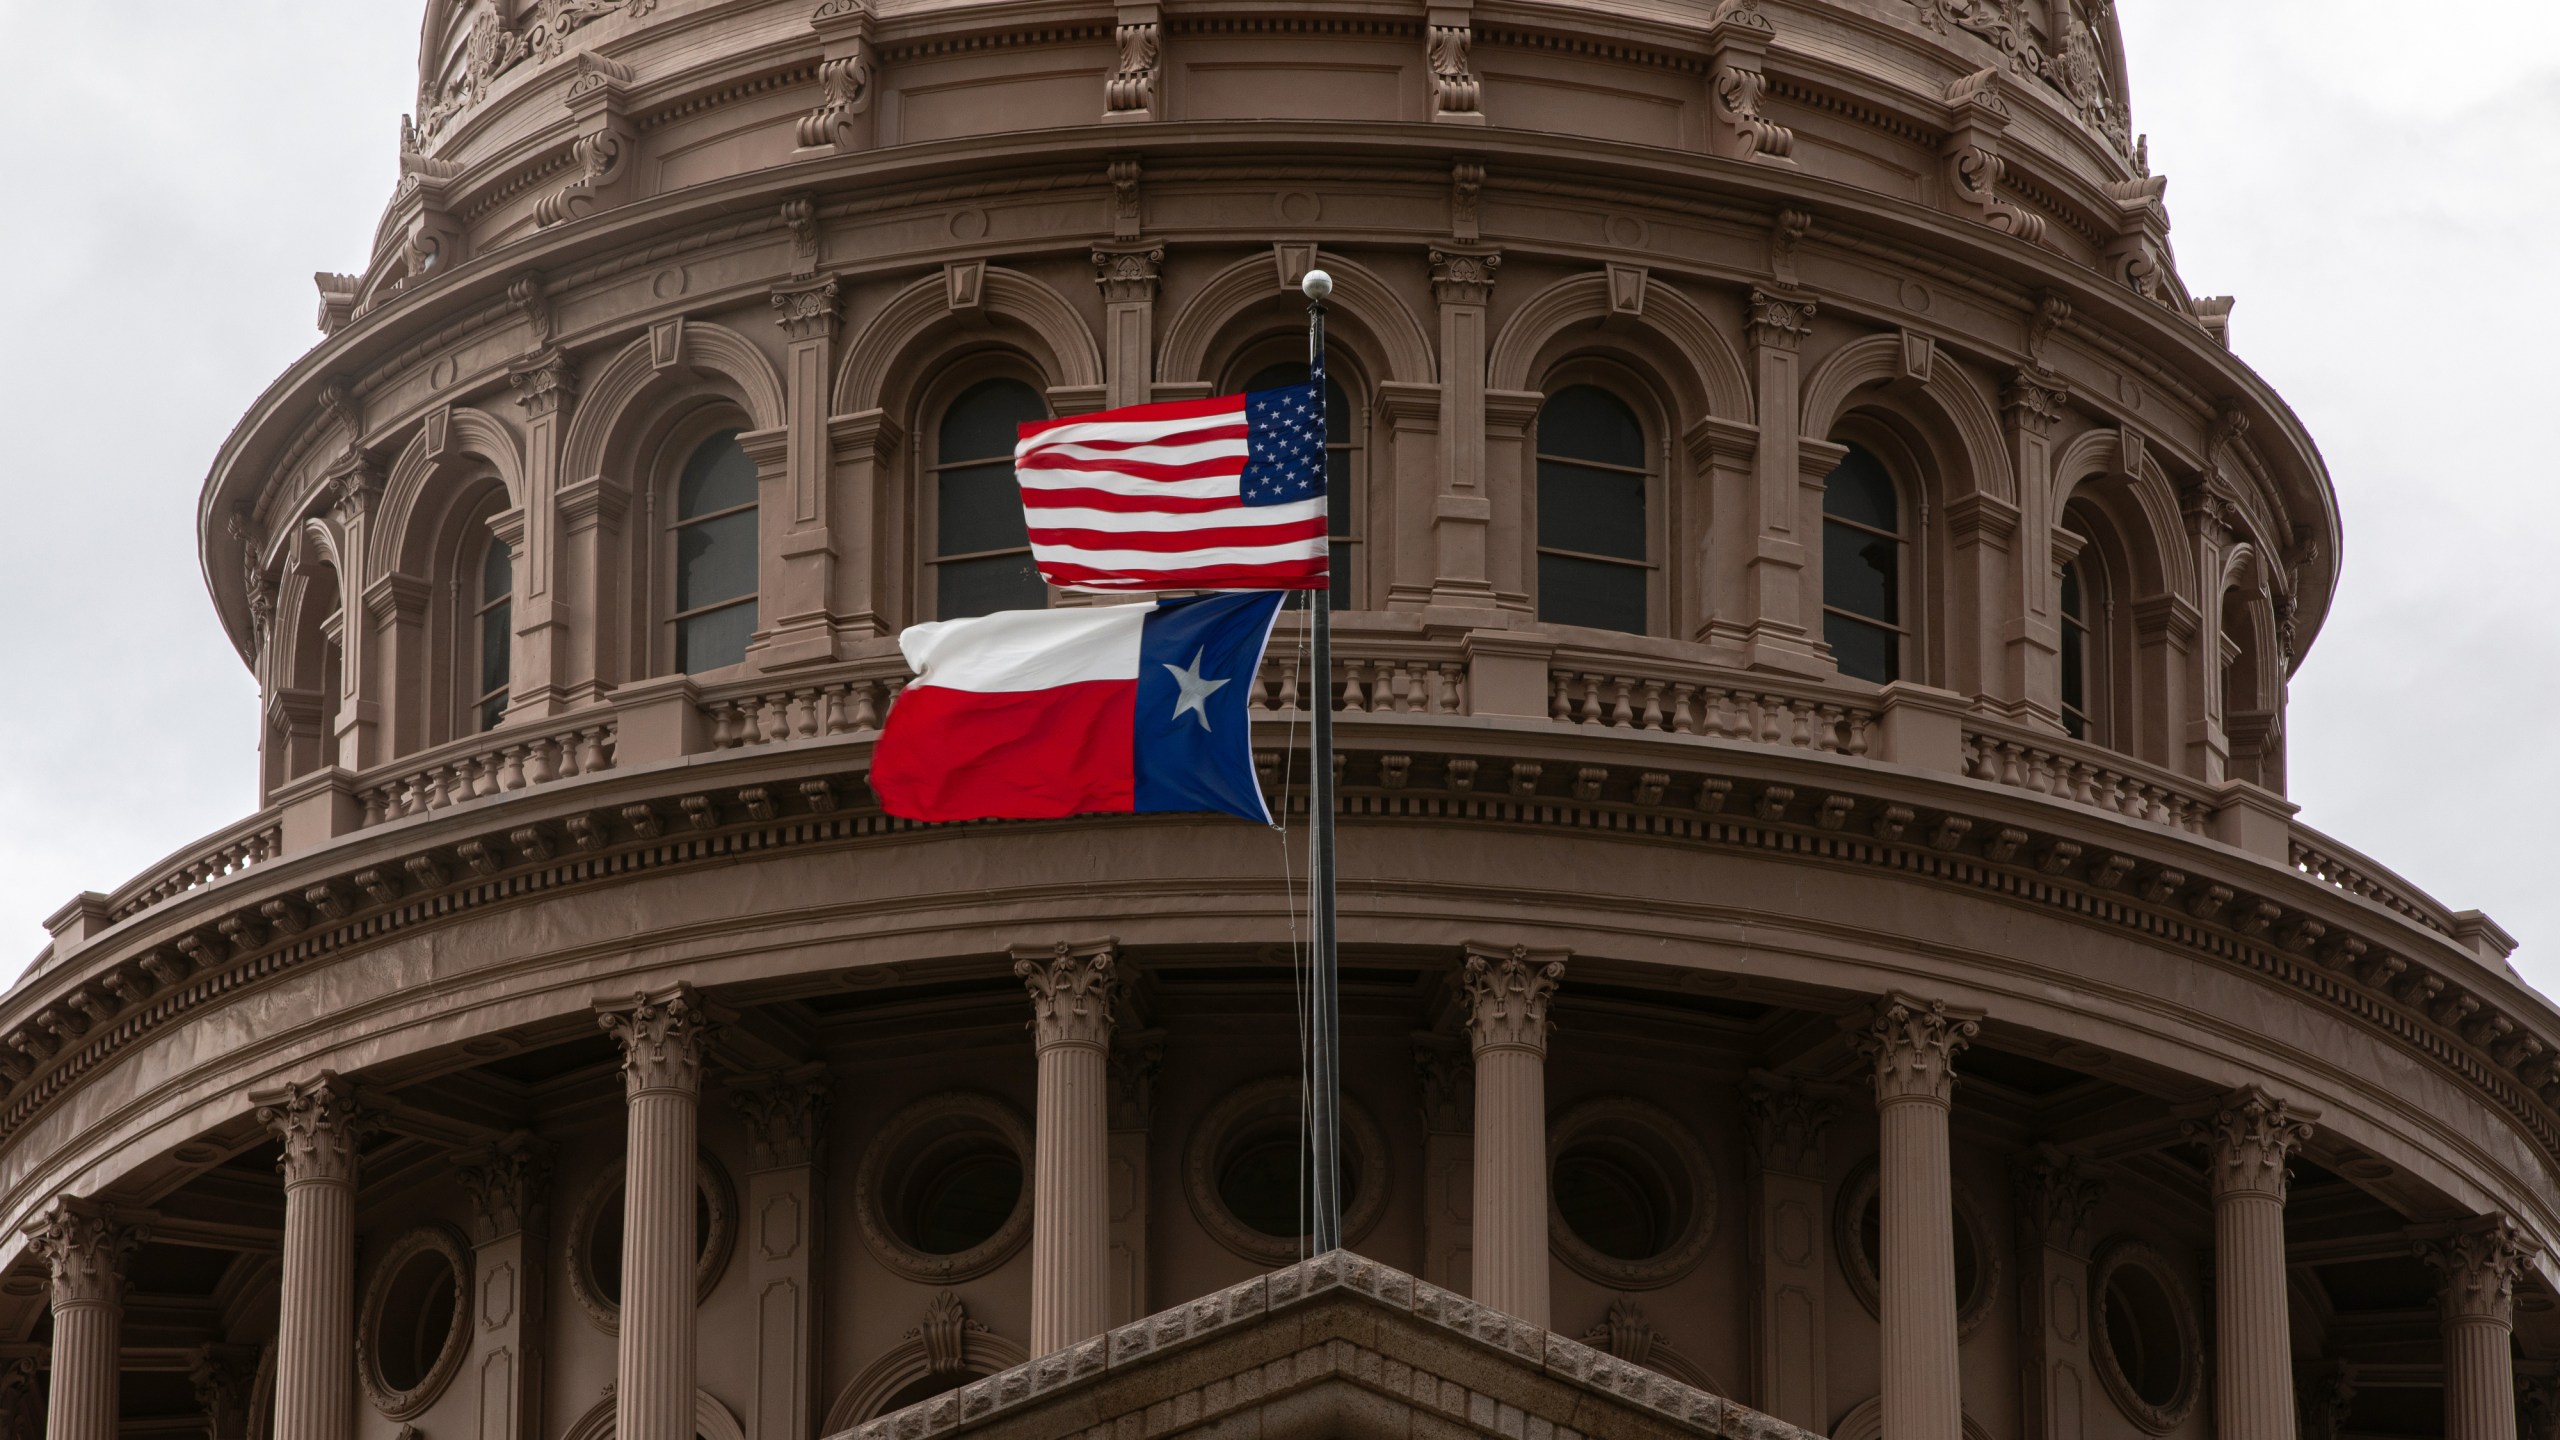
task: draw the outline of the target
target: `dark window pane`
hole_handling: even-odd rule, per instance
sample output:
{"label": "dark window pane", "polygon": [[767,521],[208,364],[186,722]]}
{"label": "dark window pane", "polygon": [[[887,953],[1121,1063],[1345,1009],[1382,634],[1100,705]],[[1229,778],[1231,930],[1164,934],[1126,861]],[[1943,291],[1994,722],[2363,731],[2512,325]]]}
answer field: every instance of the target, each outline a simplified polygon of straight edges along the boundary
{"label": "dark window pane", "polygon": [[1327,458],[1327,515],[1330,534],[1337,537],[1352,536],[1353,503],[1351,492],[1351,454],[1346,448],[1329,450]]}
{"label": "dark window pane", "polygon": [[1539,617],[1543,620],[1642,634],[1646,627],[1646,570],[1636,566],[1551,554],[1539,555]]}
{"label": "dark window pane", "polygon": [[502,719],[508,700],[507,692],[502,690],[482,700],[478,712],[478,727],[483,732],[495,729]]}
{"label": "dark window pane", "polygon": [[1894,632],[1838,613],[1825,615],[1825,637],[1843,674],[1879,683],[1889,682],[1899,677],[1900,636]]}
{"label": "dark window pane", "polygon": [[1538,421],[1537,446],[1539,453],[1638,469],[1646,468],[1643,430],[1634,412],[1615,396],[1594,386],[1573,386],[1557,393],[1542,406]]}
{"label": "dark window pane", "polygon": [[676,532],[677,564],[676,607],[678,614],[755,593],[757,586],[757,515],[751,509],[684,526]]}
{"label": "dark window pane", "polygon": [[751,600],[681,620],[676,624],[677,668],[690,675],[739,663],[756,624],[757,605]]}
{"label": "dark window pane", "polygon": [[1664,1249],[1661,1220],[1645,1185],[1622,1166],[1594,1153],[1568,1153],[1557,1161],[1551,1183],[1557,1213],[1586,1245],[1606,1256],[1631,1261],[1648,1260]]}
{"label": "dark window pane", "polygon": [[1827,606],[1889,625],[1898,623],[1898,575],[1899,543],[1837,522],[1826,522],[1824,529],[1824,598]]}
{"label": "dark window pane", "polygon": [[1009,609],[1038,609],[1046,607],[1047,592],[1028,553],[938,564],[937,618],[946,619],[964,618]]}
{"label": "dark window pane", "polygon": [[1577,551],[1641,561],[1647,558],[1646,479],[1641,475],[1591,469],[1543,459],[1538,466],[1538,542],[1541,548]]}
{"label": "dark window pane", "polygon": [[737,441],[738,430],[727,430],[715,435],[698,447],[687,463],[678,486],[677,515],[681,520],[756,503],[756,470]]}
{"label": "dark window pane", "polygon": [[994,1236],[1018,1206],[1023,1179],[1019,1157],[1008,1151],[989,1149],[963,1155],[926,1179],[920,1190],[913,1225],[916,1247],[930,1254],[947,1255],[968,1250]]}
{"label": "dark window pane", "polygon": [[512,556],[510,548],[504,541],[493,539],[485,551],[482,569],[480,600],[484,603],[509,599],[512,583]]}
{"label": "dark window pane", "polygon": [[2064,566],[2061,577],[2061,610],[2066,620],[2077,622],[2085,621],[2085,614],[2079,566],[2077,561]]}
{"label": "dark window pane", "polygon": [[1348,610],[1351,606],[1351,569],[1353,562],[1353,548],[1348,544],[1336,542],[1329,546],[1330,604],[1337,610]]}
{"label": "dark window pane", "polygon": [[940,476],[936,553],[943,555],[962,555],[1028,546],[1025,511],[1010,463],[946,471]]}
{"label": "dark window pane", "polygon": [[974,385],[950,405],[943,416],[935,460],[942,465],[974,460],[1003,459],[1009,463],[1018,439],[1018,424],[1047,418],[1047,407],[1037,392],[1019,380],[997,379]]}
{"label": "dark window pane", "polygon": [[1825,480],[1824,510],[1829,515],[1898,534],[1900,530],[1898,497],[1893,481],[1879,460],[1865,449],[1852,445],[1842,461]]}
{"label": "dark window pane", "polygon": [[480,618],[479,648],[480,652],[479,682],[475,692],[483,695],[504,689],[510,681],[511,604],[501,603],[483,612]]}
{"label": "dark window pane", "polygon": [[2062,579],[2063,620],[2060,639],[2061,700],[2066,730],[2075,738],[2085,738],[2088,691],[2088,648],[2077,565],[2065,567]]}

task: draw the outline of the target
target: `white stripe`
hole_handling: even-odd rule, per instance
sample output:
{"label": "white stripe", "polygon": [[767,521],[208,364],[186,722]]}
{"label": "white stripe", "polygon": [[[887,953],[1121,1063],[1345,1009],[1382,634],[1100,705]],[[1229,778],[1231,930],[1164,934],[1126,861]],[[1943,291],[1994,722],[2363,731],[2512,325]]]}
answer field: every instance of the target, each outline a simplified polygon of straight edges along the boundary
{"label": "white stripe", "polygon": [[1231,411],[1176,418],[1145,420],[1081,420],[1053,425],[1018,441],[1018,448],[1065,442],[1104,440],[1126,440],[1145,441],[1211,428],[1240,426],[1248,423],[1241,402]]}
{"label": "white stripe", "polygon": [[1026,512],[1032,525],[1039,528],[1069,528],[1142,533],[1270,526],[1323,518],[1326,513],[1323,499],[1268,506],[1238,508],[1197,513],[1129,513],[1070,507],[1033,507]]}
{"label": "white stripe", "polygon": [[1144,498],[1163,497],[1236,498],[1239,494],[1241,470],[1234,474],[1176,481],[1153,480],[1111,472],[1046,472],[1030,470],[1017,471],[1017,480],[1024,491],[1096,490],[1106,493]]}
{"label": "white stripe", "polygon": [[1270,546],[1213,546],[1175,552],[1153,552],[1081,549],[1067,546],[1036,544],[1032,547],[1037,561],[1073,564],[1092,569],[1131,571],[1170,571],[1231,564],[1274,564],[1328,555],[1328,537],[1317,537]]}
{"label": "white stripe", "polygon": [[1142,451],[1093,445],[1034,443],[1018,449],[1018,463],[1034,463],[1052,456],[1108,461],[1137,460],[1161,464],[1184,464],[1205,460],[1247,456],[1250,447],[1246,438],[1239,436],[1189,444],[1159,444]]}
{"label": "white stripe", "polygon": [[1084,682],[1138,679],[1144,618],[1153,604],[1088,609],[1003,611],[980,617],[915,624],[900,632],[899,646],[918,676],[913,685],[987,693],[1031,691]]}

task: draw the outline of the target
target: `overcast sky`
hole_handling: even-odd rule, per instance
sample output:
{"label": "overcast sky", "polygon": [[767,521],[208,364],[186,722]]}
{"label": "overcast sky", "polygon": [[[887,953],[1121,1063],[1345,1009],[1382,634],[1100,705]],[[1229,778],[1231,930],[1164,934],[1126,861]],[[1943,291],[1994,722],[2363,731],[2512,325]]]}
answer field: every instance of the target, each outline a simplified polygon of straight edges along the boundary
{"label": "overcast sky", "polygon": [[[2526,942],[2517,963],[2546,990],[2560,990],[2560,909],[2547,823],[2560,801],[2560,747],[2549,732],[2560,646],[2560,504],[2550,464],[2560,289],[2560,9],[2542,0],[2481,0],[2464,8],[2458,54],[2413,32],[2407,6],[2378,0],[2120,0],[2132,68],[2134,121],[2168,187],[2180,271],[2194,292],[2235,294],[2234,347],[2290,400],[2322,447],[2341,498],[2347,537],[2343,593],[2291,692],[2292,792],[2309,822],[2394,867],[2452,907],[2485,909]],[[0,868],[0,975],[13,973],[44,944],[41,919],[81,889],[105,890],[254,806],[255,686],[213,620],[194,547],[193,506],[214,449],[264,385],[315,341],[313,270],[359,270],[395,176],[397,119],[412,97],[419,0],[130,0],[116,5],[0,0],[0,476],[10,519],[0,581]]]}

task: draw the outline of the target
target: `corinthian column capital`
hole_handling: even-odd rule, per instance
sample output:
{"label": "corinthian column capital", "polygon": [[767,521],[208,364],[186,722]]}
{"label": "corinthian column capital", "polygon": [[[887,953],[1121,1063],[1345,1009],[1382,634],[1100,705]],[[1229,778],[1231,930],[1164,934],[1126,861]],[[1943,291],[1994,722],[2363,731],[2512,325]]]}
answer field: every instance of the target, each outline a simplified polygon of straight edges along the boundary
{"label": "corinthian column capital", "polygon": [[2311,1135],[2316,1112],[2298,1111],[2257,1086],[2246,1086],[2230,1094],[2213,1114],[2186,1126],[2190,1138],[2204,1142],[2209,1149],[2213,1195],[2259,1195],[2282,1202],[2288,1189],[2290,1157]]}
{"label": "corinthian column capital", "polygon": [[1467,1002],[1467,1026],[1476,1055],[1499,1049],[1524,1049],[1543,1056],[1551,1024],[1547,1012],[1566,968],[1566,952],[1534,952],[1520,945],[1505,951],[1472,948],[1459,979]]}
{"label": "corinthian column capital", "polygon": [[829,1094],[823,1065],[813,1064],[785,1071],[771,1072],[732,1083],[732,1103],[746,1123],[753,1169],[759,1171],[810,1165],[818,1152]]}
{"label": "corinthian column capital", "polygon": [[312,1080],[295,1082],[250,1097],[258,1104],[257,1116],[282,1144],[281,1166],[287,1187],[316,1182],[354,1183],[357,1145],[366,1127],[366,1118],[358,1106],[354,1085],[335,1073],[325,1071]]}
{"label": "corinthian column capital", "polygon": [[539,1228],[550,1175],[550,1148],[529,1132],[515,1131],[469,1154],[456,1157],[456,1173],[488,1238],[495,1238]]}
{"label": "corinthian column capital", "polygon": [[623,1054],[627,1098],[660,1091],[699,1095],[702,1063],[708,1040],[718,1022],[712,1006],[691,985],[680,985],[655,995],[636,995],[624,1003],[597,1002],[599,1026],[616,1040]]}
{"label": "corinthian column capital", "polygon": [[50,1267],[53,1306],[58,1309],[76,1305],[113,1305],[121,1299],[125,1258],[149,1236],[151,1215],[84,1198],[63,1195],[25,1227],[31,1250]]}
{"label": "corinthian column capital", "polygon": [[1954,1080],[1953,1058],[1970,1044],[1979,1031],[1983,1013],[1893,991],[1870,1012],[1854,1042],[1873,1063],[1877,1103],[1881,1106],[1907,1100],[1925,1100],[1944,1106],[1950,1102]]}
{"label": "corinthian column capital", "polygon": [[1014,972],[1024,981],[1032,1003],[1037,1048],[1043,1050],[1059,1046],[1076,1046],[1108,1051],[1114,1023],[1114,1008],[1119,991],[1114,942],[1105,940],[1078,945],[1060,941],[1044,951],[1017,947]]}
{"label": "corinthian column capital", "polygon": [[2448,1234],[2416,1244],[2416,1254],[2442,1276],[2440,1300],[2444,1320],[2483,1319],[2503,1325],[2512,1323],[2514,1285],[2542,1247],[2505,1215],[2490,1215],[2466,1224]]}

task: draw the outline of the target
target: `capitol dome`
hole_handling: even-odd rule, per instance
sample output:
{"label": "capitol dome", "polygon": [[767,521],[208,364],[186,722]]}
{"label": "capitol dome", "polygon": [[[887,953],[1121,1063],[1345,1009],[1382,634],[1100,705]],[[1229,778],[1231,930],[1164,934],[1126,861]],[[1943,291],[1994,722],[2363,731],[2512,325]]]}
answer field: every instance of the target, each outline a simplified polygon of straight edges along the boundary
{"label": "capitol dome", "polygon": [[[761,1440],[1203,1436],[2041,1440],[2544,1434],[2556,1416],[2560,1016],[2508,966],[2513,938],[2300,822],[2286,797],[2287,681],[2327,618],[2343,553],[2337,499],[2311,435],[2228,344],[2230,303],[2181,281],[2108,0],[1310,0],[431,0],[395,190],[360,271],[318,275],[320,343],[257,396],[212,461],[197,511],[207,589],[262,698],[258,810],[111,890],[70,899],[0,1019],[0,1439]],[[1284,615],[1252,700],[1262,781],[1287,832],[1188,814],[923,827],[884,815],[865,781],[911,623],[1047,604],[1011,482],[1017,422],[1304,379],[1305,273],[1326,270],[1330,298],[1333,673],[1308,674],[1302,618]],[[1347,1251],[1310,1255],[1298,1172],[1309,707],[1337,713]]]}

